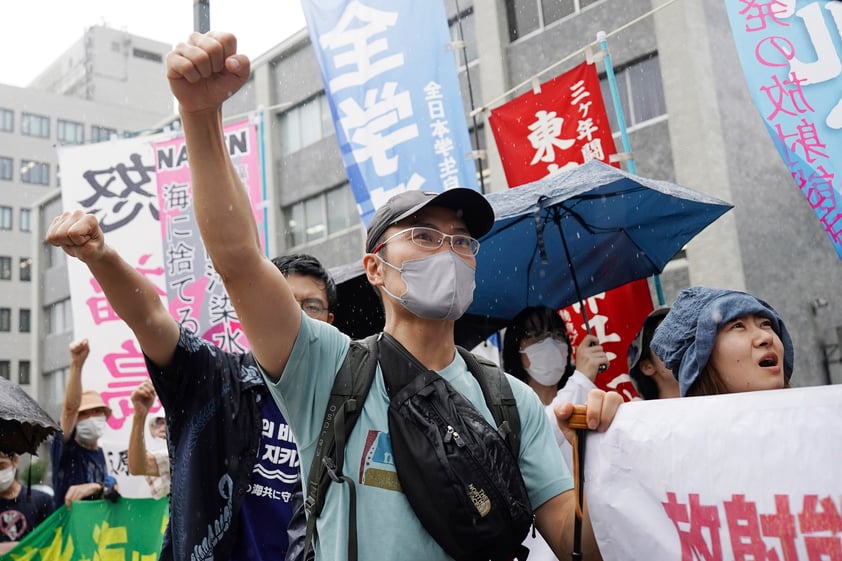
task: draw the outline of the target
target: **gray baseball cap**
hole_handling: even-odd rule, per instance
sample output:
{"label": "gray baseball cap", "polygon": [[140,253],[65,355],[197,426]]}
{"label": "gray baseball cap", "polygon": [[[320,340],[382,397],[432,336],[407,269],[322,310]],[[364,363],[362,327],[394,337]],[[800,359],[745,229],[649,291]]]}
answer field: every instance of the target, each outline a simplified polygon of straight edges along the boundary
{"label": "gray baseball cap", "polygon": [[494,211],[484,196],[475,190],[464,188],[455,188],[440,193],[417,190],[405,191],[394,196],[377,210],[368,227],[365,252],[372,253],[384,232],[391,226],[415,214],[427,206],[435,206],[449,208],[457,212],[465,223],[471,236],[478,239],[489,231],[494,223]]}

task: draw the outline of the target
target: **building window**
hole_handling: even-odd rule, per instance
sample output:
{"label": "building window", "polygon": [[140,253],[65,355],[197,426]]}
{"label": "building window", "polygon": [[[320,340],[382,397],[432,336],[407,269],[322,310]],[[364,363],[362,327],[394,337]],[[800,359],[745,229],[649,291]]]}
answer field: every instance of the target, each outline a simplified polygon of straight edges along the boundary
{"label": "building window", "polygon": [[31,310],[22,307],[19,311],[19,333],[29,333],[31,330]]}
{"label": "building window", "polygon": [[5,180],[13,180],[13,159],[8,157],[0,157],[0,179]]}
{"label": "building window", "polygon": [[27,282],[31,281],[31,258],[27,257],[23,258],[20,258],[19,265],[19,275],[20,281]]}
{"label": "building window", "polygon": [[61,407],[64,398],[66,386],[66,381],[69,374],[69,368],[66,367],[45,373],[43,380],[43,387],[47,404],[53,405],[57,407]]}
{"label": "building window", "polygon": [[0,280],[11,280],[12,277],[11,272],[12,262],[12,258],[8,256],[0,256]]}
{"label": "building window", "polygon": [[21,160],[21,170],[20,168],[21,181],[25,183],[45,185],[49,185],[49,164],[30,160]]}
{"label": "building window", "polygon": [[22,113],[21,118],[21,133],[25,135],[45,138],[49,138],[50,134],[50,121],[48,117],[29,113]]}
{"label": "building window", "polygon": [[10,381],[11,371],[11,365],[10,361],[6,360],[0,360],[0,377]]}
{"label": "building window", "polygon": [[281,151],[284,156],[291,154],[333,133],[334,129],[327,98],[323,93],[306,102],[290,109],[278,115]]}
{"label": "building window", "polygon": [[286,243],[287,247],[294,247],[322,239],[332,234],[360,224],[360,219],[350,186],[346,183],[339,186],[289,206],[283,209]]}
{"label": "building window", "polygon": [[0,206],[0,230],[12,230],[12,213],[13,209],[10,207],[4,206]]}
{"label": "building window", "polygon": [[25,232],[31,232],[31,210],[29,209],[21,208],[19,216],[19,225],[20,231]]}
{"label": "building window", "polygon": [[47,321],[47,334],[51,335],[56,334],[65,333],[72,330],[72,313],[69,297],[67,299],[57,302],[47,307],[45,316]]}
{"label": "building window", "polygon": [[81,123],[59,119],[57,122],[57,138],[59,142],[67,144],[80,144],[84,143],[84,125]]}
{"label": "building window", "polygon": [[[658,56],[656,53],[615,70],[616,83],[627,127],[631,127],[662,115],[666,114],[666,108]],[[616,116],[607,78],[601,77],[600,84],[602,93],[610,124],[613,131],[619,132]]]}
{"label": "building window", "polygon": [[11,332],[11,308],[0,308],[0,332]]}
{"label": "building window", "polygon": [[163,60],[163,56],[158,53],[137,48],[133,48],[132,53],[135,58],[139,58],[145,60],[161,63]]}
{"label": "building window", "polygon": [[506,0],[506,8],[510,41],[514,41],[563,18],[578,12],[600,0]]}
{"label": "building window", "polygon": [[30,385],[30,361],[21,360],[19,363],[19,370],[18,383],[21,385]]}
{"label": "building window", "polygon": [[97,142],[106,141],[110,140],[112,136],[117,136],[117,130],[112,128],[93,125],[91,127],[91,142]]}
{"label": "building window", "polygon": [[352,190],[348,184],[344,184],[336,188],[330,190],[325,193],[326,201],[327,219],[328,233],[330,234],[350,228],[360,224],[360,217],[357,209]]}
{"label": "building window", "polygon": [[4,108],[0,108],[0,131],[5,132],[14,132],[14,111]]}

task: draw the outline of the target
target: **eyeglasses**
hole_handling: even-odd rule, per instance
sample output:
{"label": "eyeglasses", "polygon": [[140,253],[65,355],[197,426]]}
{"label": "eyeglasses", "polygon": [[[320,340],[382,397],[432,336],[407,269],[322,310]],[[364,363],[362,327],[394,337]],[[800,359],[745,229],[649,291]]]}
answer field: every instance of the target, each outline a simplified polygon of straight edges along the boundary
{"label": "eyeglasses", "polygon": [[327,309],[322,302],[314,298],[305,299],[300,302],[301,309],[310,317],[318,319]]}
{"label": "eyeglasses", "polygon": [[451,249],[458,254],[466,256],[476,256],[480,247],[479,241],[469,236],[463,235],[453,235],[445,234],[435,229],[426,227],[412,227],[396,233],[376,246],[372,253],[376,254],[383,247],[394,238],[404,235],[408,233],[410,241],[417,246],[429,251],[434,251],[441,247],[445,238],[449,239]]}

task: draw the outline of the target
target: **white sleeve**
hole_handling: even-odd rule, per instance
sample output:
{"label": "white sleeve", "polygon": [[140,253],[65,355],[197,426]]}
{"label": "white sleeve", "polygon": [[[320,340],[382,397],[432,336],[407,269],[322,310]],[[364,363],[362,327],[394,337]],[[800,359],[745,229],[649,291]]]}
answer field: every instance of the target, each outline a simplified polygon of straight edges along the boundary
{"label": "white sleeve", "polygon": [[558,426],[553,410],[555,405],[562,403],[569,402],[576,404],[582,404],[586,402],[587,395],[590,390],[598,388],[593,381],[580,371],[576,370],[567,381],[564,387],[559,390],[550,405],[545,407],[545,411],[551,422],[554,437],[571,472],[573,471],[572,450],[572,446],[569,444]]}

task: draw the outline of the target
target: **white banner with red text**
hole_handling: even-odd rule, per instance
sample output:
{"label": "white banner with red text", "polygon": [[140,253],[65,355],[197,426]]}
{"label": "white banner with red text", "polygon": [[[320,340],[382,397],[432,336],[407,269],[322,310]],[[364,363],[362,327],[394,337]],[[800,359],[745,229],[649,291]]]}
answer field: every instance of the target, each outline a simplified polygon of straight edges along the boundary
{"label": "white banner with red text", "polygon": [[[249,348],[233,309],[202,245],[192,209],[192,192],[184,139],[173,132],[58,149],[62,174],[62,206],[65,211],[82,210],[97,217],[107,242],[128,262],[157,286],[160,294],[179,323],[228,350],[243,351]],[[100,444],[104,449],[109,470],[118,480],[122,494],[134,497],[149,497],[148,488],[143,478],[128,476],[127,447],[133,413],[130,394],[148,375],[141,350],[130,329],[115,313],[99,285],[82,262],[67,257],[74,338],[89,338],[90,354],[83,369],[82,379],[83,389],[96,389],[113,412]],[[246,120],[225,127],[226,145],[251,199],[259,231],[263,233],[263,190],[259,164],[259,147],[254,124]],[[148,447],[161,447],[165,443],[152,441],[146,430]],[[161,410],[157,400],[151,413]]]}
{"label": "white banner with red text", "polygon": [[823,561],[842,560],[842,477],[838,476],[842,457],[842,386],[821,386],[704,397],[629,402],[621,406],[608,432],[588,434],[585,458],[585,487],[592,522],[604,561],[635,559],[724,561],[728,560]]}

